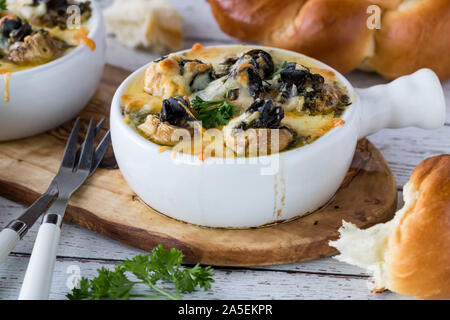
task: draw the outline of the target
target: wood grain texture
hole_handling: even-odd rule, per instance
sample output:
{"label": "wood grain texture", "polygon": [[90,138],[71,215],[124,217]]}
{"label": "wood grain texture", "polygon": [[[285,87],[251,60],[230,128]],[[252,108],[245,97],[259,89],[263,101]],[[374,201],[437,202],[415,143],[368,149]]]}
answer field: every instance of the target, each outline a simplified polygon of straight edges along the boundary
{"label": "wood grain texture", "polygon": [[[379,222],[389,220],[396,208],[396,185],[390,170],[379,152],[365,139],[359,143],[351,169],[334,199],[326,208],[297,220],[260,229],[234,230],[204,228],[183,223],[164,216],[143,205],[128,186],[115,166],[113,153],[109,152],[96,173],[72,198],[66,215],[66,219],[94,231],[127,244],[149,251],[159,243],[167,247],[177,247],[185,253],[185,262],[198,262],[215,265],[239,266],[248,265],[264,265],[304,261],[332,255],[337,252],[328,246],[328,241],[337,237],[337,230],[341,225],[343,219],[354,222],[361,227],[367,227]],[[68,123],[41,135],[26,139],[0,144],[0,195],[21,202],[29,204],[45,189],[58,167],[58,163],[71,128],[72,123]],[[84,119],[91,117],[100,118],[108,115],[110,102],[115,89],[129,72],[108,65],[97,94],[80,116]],[[87,121],[82,121],[83,126],[87,126]]]}
{"label": "wood grain texture", "polygon": [[[369,277],[363,276],[350,276],[319,274],[315,274],[304,272],[286,272],[273,270],[262,270],[215,268],[215,280],[210,291],[199,290],[191,294],[184,295],[184,299],[229,299],[233,300],[250,299],[349,299],[369,299],[373,300],[386,299],[403,299],[406,297],[390,292],[385,292],[381,294],[370,294],[372,283]],[[79,270],[81,276],[92,278],[97,274],[96,269],[103,267],[113,270],[115,263],[104,261],[97,261],[88,259],[80,260],[57,257],[51,290],[50,299],[65,299],[65,295],[70,291],[68,287],[74,279],[74,272]],[[0,297],[9,297],[13,299],[17,299],[28,261],[28,257],[22,256],[10,256],[6,262],[0,266]],[[149,293],[144,286],[137,286],[135,293]],[[170,284],[160,283],[163,288],[170,290]]]}
{"label": "wood grain texture", "polygon": [[[60,259],[73,260],[83,260],[87,259],[94,261],[112,263],[125,260],[145,251],[121,243],[111,239],[72,223],[64,223],[57,255]],[[299,272],[348,276],[368,276],[367,272],[361,268],[338,261],[332,258],[323,258],[321,259],[299,263],[266,266],[246,267],[242,269],[250,268],[260,270],[292,272]],[[5,225],[11,220],[19,216],[25,206],[0,197],[0,225]],[[30,256],[38,230],[40,224],[35,224],[14,249],[13,254],[23,256]],[[399,191],[397,207],[399,208],[403,206],[402,193]],[[233,273],[229,273],[231,277]]]}

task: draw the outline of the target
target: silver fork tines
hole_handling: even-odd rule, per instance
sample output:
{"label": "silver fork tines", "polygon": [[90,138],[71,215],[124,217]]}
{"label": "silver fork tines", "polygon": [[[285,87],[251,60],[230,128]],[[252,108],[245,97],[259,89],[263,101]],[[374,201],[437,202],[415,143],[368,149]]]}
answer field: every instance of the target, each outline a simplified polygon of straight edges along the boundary
{"label": "silver fork tines", "polygon": [[77,149],[78,135],[79,128],[80,118],[77,118],[75,122],[70,135],[69,136],[63,156],[60,169],[60,171],[62,167],[73,167],[75,160],[76,153]]}
{"label": "silver fork tines", "polygon": [[64,215],[64,212],[67,205],[68,199],[74,191],[78,189],[81,184],[87,179],[96,168],[103,157],[109,144],[109,131],[105,136],[98,146],[94,154],[94,145],[96,133],[100,132],[99,126],[95,126],[93,119],[90,120],[88,129],[84,140],[77,153],[77,142],[78,138],[79,119],[77,119],[68,140],[61,167],[55,179],[59,193],[57,199],[53,205],[49,208],[48,212],[52,214]]}
{"label": "silver fork tines", "polygon": [[111,139],[111,135],[110,131],[107,131],[107,132],[103,138],[98,145],[95,152],[94,157],[95,157],[92,168],[91,169],[91,175],[99,165],[103,158],[109,146]]}
{"label": "silver fork tines", "polygon": [[94,146],[95,130],[94,123],[93,119],[91,119],[89,125],[85,140],[82,146],[80,159],[78,165],[76,169],[77,171],[82,170],[87,170],[89,175],[89,173],[92,163],[94,151]]}

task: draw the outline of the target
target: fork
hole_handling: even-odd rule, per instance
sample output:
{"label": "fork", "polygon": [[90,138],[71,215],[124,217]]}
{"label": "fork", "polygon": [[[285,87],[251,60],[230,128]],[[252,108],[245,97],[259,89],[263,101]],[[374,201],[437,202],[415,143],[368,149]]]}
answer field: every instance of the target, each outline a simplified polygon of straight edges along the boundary
{"label": "fork", "polygon": [[94,153],[95,126],[91,118],[85,139],[81,147],[79,153],[79,157],[77,157],[77,145],[79,125],[79,119],[77,119],[68,140],[60,168],[55,178],[55,183],[58,190],[58,197],[45,214],[36,239],[25,276],[19,296],[19,300],[31,300],[48,299],[57,250],[63,218],[70,198],[74,191],[78,189],[91,174],[91,170],[94,164],[102,158],[108,145],[104,143],[105,139],[109,141],[109,131],[99,145]]}
{"label": "fork", "polygon": [[[56,176],[50,184],[47,190],[29,207],[17,218],[9,222],[6,226],[0,233],[0,264],[4,262],[10,253],[17,244],[19,240],[23,238],[28,231],[34,224],[42,213],[53,200],[58,193],[58,190],[56,184]],[[110,141],[110,133],[107,132],[102,142],[96,150],[96,158],[91,170],[91,175],[98,166],[106,151]],[[105,117],[98,122],[95,131],[95,135],[98,135],[105,119]]]}

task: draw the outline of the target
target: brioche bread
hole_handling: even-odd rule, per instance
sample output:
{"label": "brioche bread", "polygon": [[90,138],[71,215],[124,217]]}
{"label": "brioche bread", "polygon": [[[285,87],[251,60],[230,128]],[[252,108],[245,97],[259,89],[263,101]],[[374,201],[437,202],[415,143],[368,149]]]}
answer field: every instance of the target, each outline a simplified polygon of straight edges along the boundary
{"label": "brioche bread", "polygon": [[416,167],[403,191],[405,206],[397,212],[394,218],[386,223],[377,225],[365,230],[358,229],[355,225],[345,222],[340,230],[341,237],[336,241],[329,243],[341,252],[336,259],[365,268],[375,276],[376,291],[387,289],[399,293],[423,299],[450,299],[450,154],[427,158]]}
{"label": "brioche bread", "polygon": [[131,48],[146,48],[156,52],[162,52],[168,50],[176,50],[181,47],[183,40],[182,24],[183,20],[176,10],[171,7],[167,0],[115,0],[112,6],[108,7],[104,12],[107,29],[109,33],[114,33],[122,44]]}
{"label": "brioche bread", "polygon": [[[432,68],[443,81],[450,77],[450,0],[276,0],[208,0],[213,14],[222,30],[231,36],[244,41],[258,42],[266,45],[293,50],[318,59],[345,73],[357,68],[378,72],[386,78],[391,79],[414,72],[421,68]],[[373,28],[371,22],[376,13],[374,5],[378,6],[380,15],[380,29]]]}

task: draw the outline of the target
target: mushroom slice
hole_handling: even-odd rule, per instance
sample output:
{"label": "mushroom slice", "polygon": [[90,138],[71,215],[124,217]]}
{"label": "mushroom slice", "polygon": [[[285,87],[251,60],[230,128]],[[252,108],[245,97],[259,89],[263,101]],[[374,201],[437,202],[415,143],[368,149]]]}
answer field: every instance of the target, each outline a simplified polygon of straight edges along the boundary
{"label": "mushroom slice", "polygon": [[166,99],[170,97],[188,95],[194,92],[204,89],[213,79],[213,70],[211,64],[206,64],[198,60],[189,60],[180,55],[172,54],[155,61],[147,68],[144,81],[144,87],[145,91],[153,95]]}
{"label": "mushroom slice", "polygon": [[287,149],[295,140],[296,132],[285,126],[281,126],[281,121],[284,116],[283,109],[279,106],[275,106],[272,100],[267,99],[256,101],[249,107],[245,113],[230,122],[224,129],[225,144],[240,156],[248,155],[252,156],[276,153]]}
{"label": "mushroom slice", "polygon": [[189,109],[189,103],[187,98],[180,97],[164,99],[161,113],[148,115],[145,122],[137,127],[141,130],[152,140],[159,144],[171,146],[178,144],[181,140],[193,138],[195,133],[201,132],[201,127]]}
{"label": "mushroom slice", "polygon": [[243,156],[247,155],[252,156],[261,156],[281,152],[291,146],[295,138],[295,135],[293,131],[286,127],[282,127],[279,129],[250,129],[238,132],[231,136],[227,136],[225,139],[226,145],[238,155]]}
{"label": "mushroom slice", "polygon": [[184,128],[178,127],[162,121],[158,115],[151,114],[147,116],[147,117],[145,122],[137,127],[144,132],[150,139],[157,143],[162,145],[173,146],[179,143],[181,137],[192,137],[194,133],[194,128]]}
{"label": "mushroom slice", "polygon": [[63,53],[65,42],[51,36],[45,31],[40,31],[25,37],[23,42],[16,42],[10,47],[8,59],[17,64],[41,64],[54,59]]}

